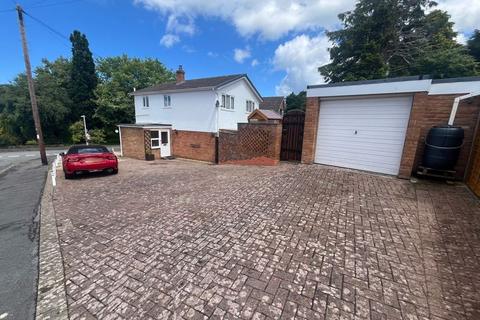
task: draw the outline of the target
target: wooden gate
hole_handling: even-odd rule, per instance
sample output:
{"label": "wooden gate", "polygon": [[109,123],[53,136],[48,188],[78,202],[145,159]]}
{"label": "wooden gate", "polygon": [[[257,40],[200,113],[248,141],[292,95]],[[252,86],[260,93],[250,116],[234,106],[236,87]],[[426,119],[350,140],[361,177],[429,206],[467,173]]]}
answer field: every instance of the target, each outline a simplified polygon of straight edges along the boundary
{"label": "wooden gate", "polygon": [[281,152],[280,159],[283,161],[301,161],[304,127],[305,115],[304,111],[300,110],[291,110],[284,115],[282,123],[283,127],[282,132],[282,137]]}
{"label": "wooden gate", "polygon": [[473,150],[472,151],[472,157],[470,161],[470,166],[466,181],[466,183],[475,194],[480,197],[480,133],[477,134],[472,145]]}

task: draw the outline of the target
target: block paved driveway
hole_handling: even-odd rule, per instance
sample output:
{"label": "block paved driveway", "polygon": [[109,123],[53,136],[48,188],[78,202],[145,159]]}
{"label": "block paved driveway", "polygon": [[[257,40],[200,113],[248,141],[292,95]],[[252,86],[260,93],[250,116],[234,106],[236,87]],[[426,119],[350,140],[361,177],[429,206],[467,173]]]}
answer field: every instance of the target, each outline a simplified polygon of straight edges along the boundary
{"label": "block paved driveway", "polygon": [[55,196],[55,206],[65,267],[67,295],[71,319],[362,319],[480,319],[480,202],[462,185],[449,186],[442,183],[420,183],[316,165],[283,164],[277,167],[216,166],[178,160],[149,162],[124,160],[119,175],[61,181]]}

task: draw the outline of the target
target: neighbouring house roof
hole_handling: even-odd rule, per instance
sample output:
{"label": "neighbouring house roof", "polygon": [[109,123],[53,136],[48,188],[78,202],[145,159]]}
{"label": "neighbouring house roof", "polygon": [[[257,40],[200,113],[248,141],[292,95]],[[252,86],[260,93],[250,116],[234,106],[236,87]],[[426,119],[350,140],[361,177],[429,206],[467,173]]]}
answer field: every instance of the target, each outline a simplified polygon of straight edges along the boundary
{"label": "neighbouring house roof", "polygon": [[307,97],[330,97],[353,96],[383,94],[402,94],[420,92],[426,92],[430,95],[471,93],[480,90],[480,77],[468,77],[444,79],[431,79],[427,76],[411,76],[409,77],[402,77],[372,80],[358,81],[352,81],[318,85],[311,85],[307,86]]}
{"label": "neighbouring house roof", "polygon": [[240,79],[245,78],[250,85],[253,90],[258,96],[261,101],[262,98],[260,94],[248,77],[247,74],[235,74],[233,75],[229,75],[196,79],[186,80],[182,82],[178,83],[174,82],[170,82],[156,85],[149,87],[137,90],[131,93],[133,95],[139,95],[149,93],[159,93],[191,91],[197,91],[212,90],[217,89]]}
{"label": "neighbouring house roof", "polygon": [[138,124],[120,124],[116,125],[119,127],[138,128],[150,129],[163,128],[171,128],[172,125],[170,124],[151,123],[140,123]]}
{"label": "neighbouring house roof", "polygon": [[254,117],[259,117],[265,120],[281,120],[283,119],[282,115],[281,115],[275,111],[271,110],[269,110],[255,109],[248,117],[248,119],[250,119]]}
{"label": "neighbouring house roof", "polygon": [[278,112],[282,109],[285,98],[282,96],[272,96],[270,97],[263,97],[263,101],[260,104],[259,108],[263,110],[273,110]]}

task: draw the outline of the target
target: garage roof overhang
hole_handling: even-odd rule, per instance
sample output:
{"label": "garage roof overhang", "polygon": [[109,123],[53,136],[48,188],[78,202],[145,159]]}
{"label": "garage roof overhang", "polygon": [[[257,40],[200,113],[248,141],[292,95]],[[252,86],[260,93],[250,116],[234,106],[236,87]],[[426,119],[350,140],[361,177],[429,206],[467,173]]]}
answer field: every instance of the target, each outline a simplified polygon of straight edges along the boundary
{"label": "garage roof overhang", "polygon": [[474,92],[480,90],[480,77],[472,77],[444,79],[439,80],[425,79],[419,76],[413,77],[406,77],[386,79],[346,82],[318,85],[307,86],[307,97],[342,97],[372,95],[397,94],[404,94],[420,92],[426,92],[430,95],[449,94],[462,94]]}
{"label": "garage roof overhang", "polygon": [[172,127],[173,126],[169,124],[151,123],[141,123],[139,124],[118,124],[117,126],[121,128],[133,128],[152,129],[171,129]]}

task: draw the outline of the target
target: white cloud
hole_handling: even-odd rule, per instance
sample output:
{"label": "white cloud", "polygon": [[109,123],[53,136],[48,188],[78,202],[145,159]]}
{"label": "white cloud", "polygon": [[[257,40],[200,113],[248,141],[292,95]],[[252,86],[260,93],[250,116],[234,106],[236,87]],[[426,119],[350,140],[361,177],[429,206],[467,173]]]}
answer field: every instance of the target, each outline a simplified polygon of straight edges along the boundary
{"label": "white cloud", "polygon": [[[157,11],[168,17],[167,32],[178,34],[183,33],[191,35],[196,31],[195,18],[199,16],[219,18],[233,25],[239,34],[246,37],[258,34],[262,39],[275,40],[293,31],[300,32],[309,30],[334,29],[340,24],[337,17],[339,13],[354,9],[356,0],[270,0],[266,1],[250,0],[233,0],[229,1],[221,0],[200,1],[196,0],[132,0],[137,4],[142,5],[148,9]],[[448,11],[451,15],[457,29],[463,32],[468,32],[480,27],[479,23],[480,11],[480,0],[438,0],[439,5],[437,8]]]}
{"label": "white cloud", "polygon": [[168,33],[169,32],[179,34],[184,34],[193,35],[195,32],[195,27],[194,20],[191,16],[186,16],[178,17],[174,15],[171,15],[168,17],[166,29]]}
{"label": "white cloud", "polygon": [[259,63],[260,62],[256,59],[253,59],[251,63],[251,66],[254,67],[258,65]]}
{"label": "white cloud", "polygon": [[436,8],[447,11],[451,16],[453,22],[455,22],[455,29],[465,32],[480,28],[480,1],[476,0],[439,0]]}
{"label": "white cloud", "polygon": [[234,49],[234,60],[239,63],[243,63],[247,58],[251,57],[251,53],[249,47],[248,47],[244,49],[242,49],[238,48]]}
{"label": "white cloud", "polygon": [[214,58],[218,57],[218,53],[210,51],[207,53],[208,56]]}
{"label": "white cloud", "polygon": [[282,95],[286,95],[293,91],[296,92],[306,89],[307,84],[314,84],[323,83],[324,80],[317,70],[319,66],[329,63],[329,54],[327,50],[331,45],[328,39],[324,34],[312,37],[302,34],[278,46],[274,53],[273,64],[275,69],[285,71],[286,75],[276,87],[277,94]]}
{"label": "white cloud", "polygon": [[337,14],[353,8],[355,0],[271,0],[267,1],[249,0],[234,0],[230,1],[218,0],[201,1],[195,0],[133,0],[137,4],[142,5],[148,9],[157,11],[173,20],[178,20],[180,16],[186,20],[181,23],[194,27],[193,22],[194,18],[201,16],[213,17],[222,19],[233,24],[238,32],[243,36],[249,36],[258,34],[263,38],[269,40],[277,39],[291,31],[298,31],[313,30],[325,27],[332,27],[338,23]]}
{"label": "white cloud", "polygon": [[458,35],[457,33],[456,41],[461,44],[466,45],[468,39],[465,34],[459,32]]}
{"label": "white cloud", "polygon": [[165,34],[161,39],[159,43],[167,48],[169,48],[171,47],[177,43],[180,42],[180,38],[176,35],[172,34]]}

